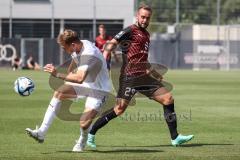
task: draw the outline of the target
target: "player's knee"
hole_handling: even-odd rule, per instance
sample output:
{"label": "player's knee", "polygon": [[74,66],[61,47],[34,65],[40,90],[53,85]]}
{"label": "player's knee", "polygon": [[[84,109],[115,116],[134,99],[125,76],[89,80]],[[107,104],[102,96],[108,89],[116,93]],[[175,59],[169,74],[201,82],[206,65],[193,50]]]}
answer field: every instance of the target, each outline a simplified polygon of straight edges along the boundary
{"label": "player's knee", "polygon": [[80,127],[84,130],[88,129],[89,125],[90,126],[88,122],[86,121],[80,121]]}
{"label": "player's knee", "polygon": [[173,94],[168,94],[164,96],[163,100],[162,104],[163,102],[163,105],[168,105],[174,103],[174,99],[172,95]]}
{"label": "player's knee", "polygon": [[64,97],[64,96],[61,92],[55,91],[54,93],[54,97],[60,99],[60,100],[65,98]]}
{"label": "player's knee", "polygon": [[124,112],[125,111],[121,110],[118,109],[117,111],[115,110],[116,115],[118,116],[124,113]]}
{"label": "player's knee", "polygon": [[86,125],[82,125],[81,127],[83,130],[87,130],[88,128]]}
{"label": "player's knee", "polygon": [[122,114],[123,114],[126,108],[125,106],[121,105],[117,105],[114,109],[114,110],[117,116],[118,114],[118,116]]}

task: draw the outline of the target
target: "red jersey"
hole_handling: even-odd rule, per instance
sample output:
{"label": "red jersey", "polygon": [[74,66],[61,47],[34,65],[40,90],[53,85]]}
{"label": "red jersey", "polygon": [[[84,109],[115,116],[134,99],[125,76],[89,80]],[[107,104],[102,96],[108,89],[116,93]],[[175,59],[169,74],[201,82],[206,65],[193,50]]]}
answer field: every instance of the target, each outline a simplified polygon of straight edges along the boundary
{"label": "red jersey", "polygon": [[95,42],[95,46],[98,47],[101,52],[105,51],[104,50],[104,46],[106,43],[106,42],[111,40],[112,38],[113,37],[109,36],[106,35],[105,39],[102,39],[100,35],[98,37],[97,35]]}
{"label": "red jersey", "polygon": [[119,32],[114,38],[114,39],[118,41],[123,53],[123,57],[122,74],[130,75],[141,75],[146,74],[146,70],[148,67],[148,55],[150,40],[150,35],[146,29],[140,28],[136,25],[132,25],[128,27]]}

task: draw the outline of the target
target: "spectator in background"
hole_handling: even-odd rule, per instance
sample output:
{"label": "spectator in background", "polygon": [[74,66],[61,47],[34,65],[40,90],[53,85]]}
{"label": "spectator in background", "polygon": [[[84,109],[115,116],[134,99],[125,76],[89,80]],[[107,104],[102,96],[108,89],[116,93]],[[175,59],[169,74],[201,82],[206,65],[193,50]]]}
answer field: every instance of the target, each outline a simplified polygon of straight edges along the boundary
{"label": "spectator in background", "polygon": [[28,60],[27,58],[26,65],[22,68],[25,69],[36,70],[40,70],[41,68],[39,64],[35,61],[32,55],[29,55]]}
{"label": "spectator in background", "polygon": [[[103,53],[105,44],[109,41],[112,40],[112,37],[106,34],[106,30],[104,25],[102,23],[101,26],[100,24],[98,28],[99,34],[96,38],[95,41],[96,48],[97,46],[102,53]],[[107,58],[107,66],[110,71],[111,58],[110,56],[108,60]],[[114,56],[116,62],[119,62],[119,60],[116,54],[114,53],[116,52],[112,52]]]}
{"label": "spectator in background", "polygon": [[21,69],[22,65],[21,67],[22,63],[22,59],[20,57],[16,56],[12,59],[12,68],[14,71],[18,69]]}

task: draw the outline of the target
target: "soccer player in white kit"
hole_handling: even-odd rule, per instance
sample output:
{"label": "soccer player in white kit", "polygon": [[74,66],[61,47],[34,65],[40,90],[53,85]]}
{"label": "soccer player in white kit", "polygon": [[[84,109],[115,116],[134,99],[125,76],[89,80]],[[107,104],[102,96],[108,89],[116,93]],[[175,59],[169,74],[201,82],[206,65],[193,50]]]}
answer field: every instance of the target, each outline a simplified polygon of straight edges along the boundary
{"label": "soccer player in white kit", "polygon": [[[84,149],[87,139],[88,131],[93,120],[99,112],[101,108],[111,89],[111,85],[107,68],[106,62],[103,56],[97,47],[93,46],[95,45],[89,41],[85,40],[80,40],[76,32],[69,29],[58,35],[58,43],[66,52],[72,56],[72,61],[68,68],[68,73],[66,74],[58,72],[56,68],[52,64],[48,64],[44,67],[44,71],[49,72],[52,76],[56,77],[65,81],[65,84],[58,88],[54,93],[46,112],[42,123],[40,127],[33,130],[29,128],[25,128],[28,135],[36,140],[40,143],[43,143],[46,134],[52,122],[56,116],[58,110],[60,109],[62,101],[68,99],[72,99],[86,97],[85,108],[83,114],[80,119],[80,136],[72,150],[72,151],[76,152],[80,152]],[[75,65],[77,68],[73,71]]]}

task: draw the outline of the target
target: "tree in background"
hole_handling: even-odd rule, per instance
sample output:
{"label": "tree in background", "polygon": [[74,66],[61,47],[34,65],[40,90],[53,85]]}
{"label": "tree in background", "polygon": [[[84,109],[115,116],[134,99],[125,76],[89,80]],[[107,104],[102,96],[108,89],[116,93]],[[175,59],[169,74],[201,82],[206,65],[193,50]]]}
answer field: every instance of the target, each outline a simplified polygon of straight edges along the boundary
{"label": "tree in background", "polygon": [[240,1],[238,0],[227,0],[223,1],[225,2],[222,8],[222,12],[223,12],[221,19],[221,22],[224,24],[239,24],[240,22]]}
{"label": "tree in background", "polygon": [[[216,24],[217,14],[217,0],[179,0],[180,4],[179,15],[180,23],[195,24]],[[143,3],[150,5],[153,9],[153,15],[151,20],[152,24],[150,27],[151,32],[152,31],[159,31],[159,26],[153,24],[157,22],[157,23],[168,24],[173,25],[176,21],[176,0],[138,0],[138,4]],[[221,18],[220,20],[220,24],[236,24],[240,22],[240,1],[238,0],[221,0],[220,9]],[[160,31],[162,30],[161,28]]]}

